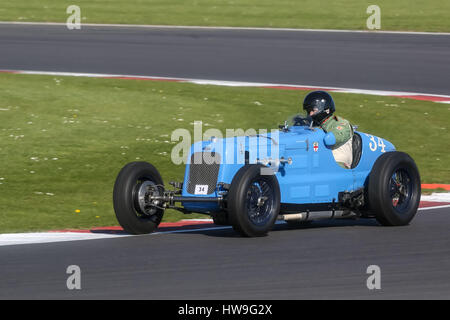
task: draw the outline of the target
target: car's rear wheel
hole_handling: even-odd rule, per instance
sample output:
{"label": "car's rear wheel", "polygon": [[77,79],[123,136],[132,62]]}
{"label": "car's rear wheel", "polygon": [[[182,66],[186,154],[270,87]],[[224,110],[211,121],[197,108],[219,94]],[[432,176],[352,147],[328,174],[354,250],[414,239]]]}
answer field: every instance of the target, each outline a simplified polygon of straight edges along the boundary
{"label": "car's rear wheel", "polygon": [[228,213],[230,222],[235,230],[243,236],[252,237],[265,236],[272,228],[277,218],[280,208],[280,200],[281,198],[279,185],[275,175],[267,175],[261,174],[262,165],[244,165],[236,174],[231,184],[227,199]]}
{"label": "car's rear wheel", "polygon": [[409,224],[417,212],[420,200],[421,191],[420,176],[416,165],[414,161],[408,154],[401,152],[388,152],[378,158],[369,176],[368,186],[369,210],[376,218],[379,223],[385,226],[400,226]]}
{"label": "car's rear wheel", "polygon": [[119,223],[126,232],[133,234],[145,234],[153,232],[158,226],[162,219],[164,211],[161,207],[155,206],[150,203],[149,196],[162,195],[164,190],[163,181],[157,169],[151,164],[144,162],[133,162],[126,165],[119,173],[114,186],[113,197],[114,210]]}

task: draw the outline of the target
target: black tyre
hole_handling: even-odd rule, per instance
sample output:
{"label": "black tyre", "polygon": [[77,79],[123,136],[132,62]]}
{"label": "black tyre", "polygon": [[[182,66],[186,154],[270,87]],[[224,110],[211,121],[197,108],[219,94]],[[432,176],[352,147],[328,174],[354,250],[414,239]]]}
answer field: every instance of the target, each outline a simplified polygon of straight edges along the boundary
{"label": "black tyre", "polygon": [[261,168],[265,167],[261,165],[244,165],[236,174],[232,181],[227,199],[228,214],[229,220],[235,231],[244,236],[251,237],[265,236],[272,228],[279,214],[281,197],[279,185],[275,175],[261,175]]}
{"label": "black tyre", "polygon": [[379,157],[375,163],[369,176],[368,187],[369,212],[374,215],[379,223],[385,226],[400,226],[409,224],[417,212],[420,200],[421,192],[421,187],[420,176],[416,165],[414,161],[408,154],[401,152],[388,152]]}
{"label": "black tyre", "polygon": [[144,162],[133,162],[126,165],[119,173],[114,186],[113,197],[114,210],[117,218],[120,224],[126,232],[133,234],[147,234],[152,232],[157,228],[163,217],[164,210],[153,206],[148,206],[147,200],[149,195],[162,195],[164,190],[162,178],[156,168],[151,164]]}

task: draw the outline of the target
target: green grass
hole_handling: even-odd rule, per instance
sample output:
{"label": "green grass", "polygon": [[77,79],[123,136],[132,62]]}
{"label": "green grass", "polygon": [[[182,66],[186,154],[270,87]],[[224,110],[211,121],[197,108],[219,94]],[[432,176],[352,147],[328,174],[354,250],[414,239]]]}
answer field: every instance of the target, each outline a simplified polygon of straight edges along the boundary
{"label": "green grass", "polygon": [[70,5],[75,4],[81,6],[82,22],[89,23],[147,24],[170,25],[229,26],[340,29],[354,29],[361,30],[366,29],[366,21],[369,15],[365,12],[368,6],[375,4],[381,8],[381,30],[436,31],[450,32],[450,0],[399,0],[395,1],[387,0],[370,1],[364,0],[277,0],[150,0],[80,0],[75,2],[66,0],[16,0],[3,2],[0,8],[0,21],[40,21],[63,22],[67,20],[66,8]]}
{"label": "green grass", "polygon": [[448,193],[448,191],[444,189],[440,188],[436,188],[438,189],[422,189],[422,195],[430,195],[434,193]]}
{"label": "green grass", "polygon": [[[226,128],[273,128],[297,111],[306,92],[274,89],[225,87],[148,81],[0,74],[0,153],[1,157],[0,176],[0,232],[43,230],[66,228],[85,228],[94,226],[117,225],[112,206],[112,189],[117,173],[126,163],[138,160],[151,162],[159,169],[165,181],[183,181],[184,165],[176,166],[170,161],[172,131],[177,128],[193,130],[192,121],[202,120],[205,125],[204,129],[217,128],[224,132]],[[418,164],[424,183],[450,183],[450,135],[450,105],[394,98],[335,93],[338,114],[358,124],[361,131],[384,137],[394,143],[398,149],[410,153]],[[188,217],[174,211],[167,211],[164,221],[172,221]]]}

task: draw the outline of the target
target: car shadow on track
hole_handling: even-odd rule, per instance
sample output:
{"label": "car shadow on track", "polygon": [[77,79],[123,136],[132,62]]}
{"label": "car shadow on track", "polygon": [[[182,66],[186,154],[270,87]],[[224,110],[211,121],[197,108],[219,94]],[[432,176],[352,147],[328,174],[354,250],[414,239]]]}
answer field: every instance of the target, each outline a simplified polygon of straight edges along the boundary
{"label": "car shadow on track", "polygon": [[[323,220],[313,221],[307,224],[297,225],[291,225],[283,222],[277,223],[274,227],[270,232],[288,231],[297,230],[315,230],[329,228],[356,227],[380,227],[380,224],[374,219],[337,219],[333,220]],[[231,226],[218,226],[213,224],[209,226],[211,227],[203,230],[199,229],[190,231],[186,231],[190,233],[214,237],[234,237],[243,238],[238,233],[233,230]]]}
{"label": "car shadow on track", "polygon": [[[374,227],[379,226],[378,222],[374,219],[331,219],[325,220],[312,221],[305,224],[293,225],[279,221],[274,227],[271,232],[295,230],[308,230],[329,228],[350,227]],[[154,234],[158,234],[165,233],[169,234],[174,233],[186,233],[197,234],[214,237],[241,237],[238,233],[233,230],[231,226],[221,226],[210,223],[206,223],[204,224],[199,224],[176,227],[161,227],[155,230]],[[102,227],[100,228],[91,228],[88,233],[118,235],[130,235],[119,227]]]}

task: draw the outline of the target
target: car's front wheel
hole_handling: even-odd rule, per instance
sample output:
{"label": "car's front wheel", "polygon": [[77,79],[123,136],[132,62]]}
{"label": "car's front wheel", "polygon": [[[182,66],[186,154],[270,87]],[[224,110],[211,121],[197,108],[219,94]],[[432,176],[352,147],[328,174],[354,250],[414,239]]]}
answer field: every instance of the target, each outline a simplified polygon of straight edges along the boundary
{"label": "car's front wheel", "polygon": [[114,186],[113,197],[114,210],[119,223],[126,232],[133,234],[145,234],[153,232],[158,226],[163,217],[164,209],[155,205],[149,200],[151,196],[161,196],[164,190],[163,181],[157,169],[151,164],[144,162],[133,162],[126,165],[119,173]]}
{"label": "car's front wheel", "polygon": [[266,175],[268,170],[260,170],[265,166],[259,165],[244,165],[236,174],[231,184],[227,199],[228,213],[230,222],[235,230],[243,236],[251,237],[264,236],[271,230],[276,220],[279,213],[281,196],[278,181],[274,174]]}

